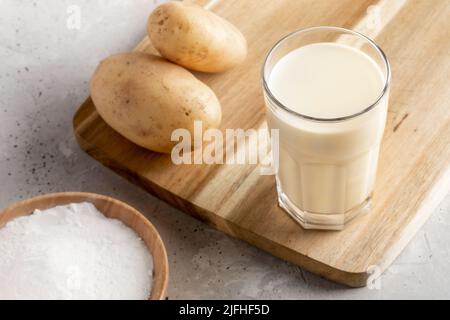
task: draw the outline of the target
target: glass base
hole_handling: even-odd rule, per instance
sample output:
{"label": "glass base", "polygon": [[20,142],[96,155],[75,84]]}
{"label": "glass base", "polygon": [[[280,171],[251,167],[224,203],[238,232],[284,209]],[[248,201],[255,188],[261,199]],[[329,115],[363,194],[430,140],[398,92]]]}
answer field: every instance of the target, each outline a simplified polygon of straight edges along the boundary
{"label": "glass base", "polygon": [[281,190],[278,190],[278,198],[279,206],[283,209],[298,223],[305,229],[328,230],[343,230],[346,224],[358,215],[366,214],[370,211],[372,195],[369,195],[365,201],[359,205],[351,209],[344,213],[334,214],[317,213],[304,211],[296,207]]}

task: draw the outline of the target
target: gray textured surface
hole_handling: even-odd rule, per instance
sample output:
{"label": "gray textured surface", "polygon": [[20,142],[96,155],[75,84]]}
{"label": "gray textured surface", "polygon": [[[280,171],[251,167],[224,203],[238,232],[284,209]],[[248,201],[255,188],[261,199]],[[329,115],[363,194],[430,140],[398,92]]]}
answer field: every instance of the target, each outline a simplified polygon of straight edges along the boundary
{"label": "gray textured surface", "polygon": [[[1,0],[0,5],[0,177],[1,184],[0,207],[4,207],[12,202],[42,193],[61,191],[86,191],[107,194],[125,201],[139,209],[157,226],[167,246],[171,270],[169,298],[232,298],[307,299],[362,298],[366,299],[389,298],[450,298],[450,245],[450,196],[443,202],[426,224],[382,278],[380,290],[348,289],[317,277],[237,240],[231,239],[172,208],[125,181],[84,154],[74,142],[71,122],[73,114],[88,94],[88,80],[98,61],[110,54],[130,49],[144,36],[146,18],[156,1],[142,0],[97,0],[47,1]],[[81,30],[69,30],[66,26],[68,5],[78,5],[81,10]]]}

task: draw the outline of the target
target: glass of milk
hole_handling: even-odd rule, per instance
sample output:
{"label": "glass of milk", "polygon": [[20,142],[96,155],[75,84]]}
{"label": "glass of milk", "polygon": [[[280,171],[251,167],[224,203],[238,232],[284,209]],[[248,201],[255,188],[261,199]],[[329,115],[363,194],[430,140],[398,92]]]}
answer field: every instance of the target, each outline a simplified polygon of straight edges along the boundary
{"label": "glass of milk", "polygon": [[279,129],[279,161],[276,179],[279,205],[306,229],[319,229],[340,230],[354,217],[369,210],[373,191],[380,145],[386,121],[390,79],[391,75],[389,63],[384,53],[372,40],[357,32],[337,27],[314,27],[292,33],[280,40],[270,51],[265,61],[262,74],[267,117],[269,129]]}

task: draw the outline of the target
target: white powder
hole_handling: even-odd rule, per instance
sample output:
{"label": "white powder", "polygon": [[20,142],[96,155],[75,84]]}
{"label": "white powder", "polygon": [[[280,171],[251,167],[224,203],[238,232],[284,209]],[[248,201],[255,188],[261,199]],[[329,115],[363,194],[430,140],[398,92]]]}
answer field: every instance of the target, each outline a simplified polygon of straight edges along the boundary
{"label": "white powder", "polygon": [[0,229],[0,299],[147,299],[150,293],[153,262],[144,242],[133,231],[118,220],[107,218],[89,202],[56,207],[43,211],[36,210],[31,216],[21,217],[10,222]]}

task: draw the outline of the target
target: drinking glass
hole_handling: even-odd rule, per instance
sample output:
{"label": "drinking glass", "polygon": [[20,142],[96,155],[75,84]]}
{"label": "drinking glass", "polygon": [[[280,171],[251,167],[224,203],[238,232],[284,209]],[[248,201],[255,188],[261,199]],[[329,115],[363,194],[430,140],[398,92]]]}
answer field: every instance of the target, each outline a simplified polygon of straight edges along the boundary
{"label": "drinking glass", "polygon": [[[262,78],[267,117],[269,129],[279,129],[279,139],[277,148],[279,153],[279,160],[276,181],[279,205],[296,221],[306,229],[342,230],[346,224],[357,215],[369,211],[373,192],[380,146],[386,120],[391,72],[389,63],[384,53],[372,40],[360,33],[342,28],[325,26],[305,29],[291,33],[277,42],[269,52],[263,65]],[[281,104],[280,98],[273,94],[269,81],[273,68],[286,55],[297,48],[316,43],[337,43],[357,49],[372,59],[381,71],[384,84],[377,98],[369,105],[362,105],[359,112],[341,117],[325,118],[316,117],[293,110],[292,106]],[[297,97],[301,104],[302,97]]]}

